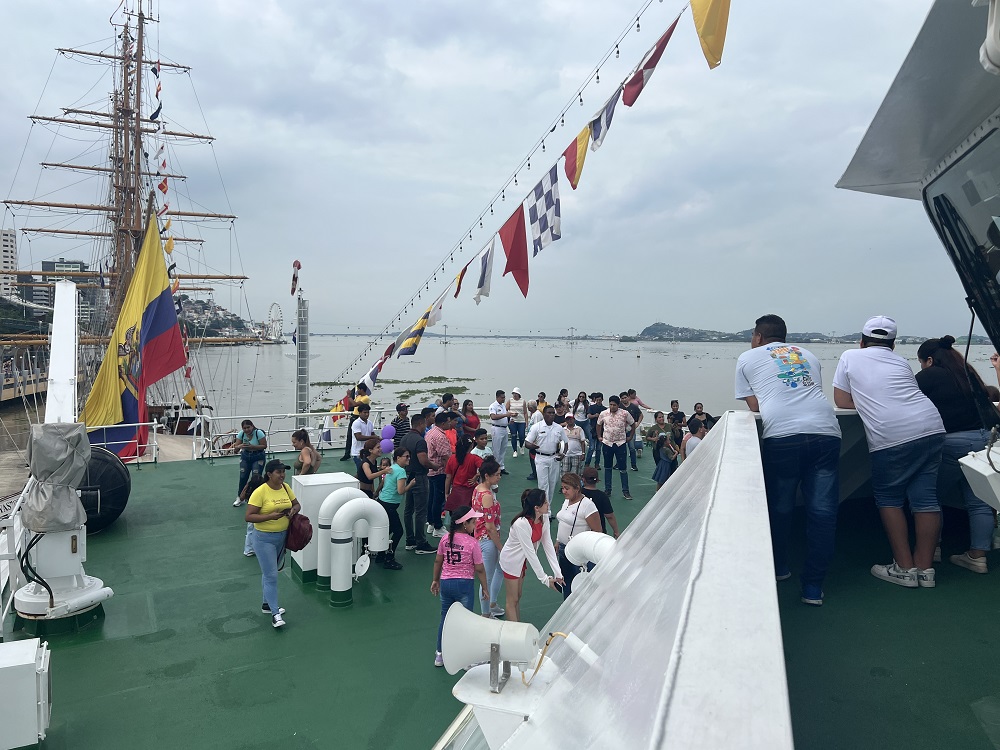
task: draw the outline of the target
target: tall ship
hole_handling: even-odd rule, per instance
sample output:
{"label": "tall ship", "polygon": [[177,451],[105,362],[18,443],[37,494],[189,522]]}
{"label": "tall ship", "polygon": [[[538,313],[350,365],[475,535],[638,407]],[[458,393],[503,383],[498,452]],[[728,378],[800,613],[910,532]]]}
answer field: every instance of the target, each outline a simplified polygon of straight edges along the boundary
{"label": "tall ship", "polygon": [[[248,277],[224,269],[239,252],[233,211],[207,208],[188,179],[186,165],[204,174],[214,163],[212,159],[193,155],[192,145],[210,154],[214,140],[198,104],[188,66],[169,59],[159,48],[158,21],[149,2],[125,2],[111,18],[112,37],[84,48],[58,48],[53,74],[90,82],[90,89],[72,104],[30,114],[31,130],[5,211],[3,239],[22,248],[0,270],[0,305],[6,318],[23,317],[24,324],[4,326],[0,346],[5,369],[1,399],[43,392],[47,368],[48,327],[57,279],[73,279],[78,289],[79,393],[85,399],[94,381],[132,280],[149,215],[154,215],[162,238],[172,297],[181,321],[188,363],[148,390],[150,418],[171,418],[173,428],[188,426],[176,418],[183,412],[187,421],[212,390],[206,369],[197,367],[198,352],[204,344],[243,344],[280,339],[280,326],[248,327],[238,315],[230,314],[215,300],[226,301],[230,309],[246,310],[240,283]],[[226,201],[220,174],[217,187],[206,192]],[[186,127],[187,121],[201,121],[198,127]]]}

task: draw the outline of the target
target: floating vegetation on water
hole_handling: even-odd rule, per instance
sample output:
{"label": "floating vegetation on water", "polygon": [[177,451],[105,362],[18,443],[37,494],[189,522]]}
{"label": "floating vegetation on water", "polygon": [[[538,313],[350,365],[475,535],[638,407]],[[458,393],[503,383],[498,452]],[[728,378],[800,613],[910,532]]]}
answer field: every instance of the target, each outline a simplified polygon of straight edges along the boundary
{"label": "floating vegetation on water", "polygon": [[[426,389],[409,389],[398,392],[399,399],[404,402],[414,399],[414,397],[419,397],[416,401],[433,401],[440,397],[440,393],[427,391]],[[454,386],[449,391],[456,396],[469,392],[469,388],[465,386]]]}
{"label": "floating vegetation on water", "polygon": [[[379,379],[377,385],[411,385],[437,383],[472,382],[477,378],[457,377],[453,377],[437,375],[432,375],[416,380]],[[356,384],[352,382],[336,381],[317,381],[310,384],[313,387],[351,386]],[[453,389],[453,392],[459,392]]]}

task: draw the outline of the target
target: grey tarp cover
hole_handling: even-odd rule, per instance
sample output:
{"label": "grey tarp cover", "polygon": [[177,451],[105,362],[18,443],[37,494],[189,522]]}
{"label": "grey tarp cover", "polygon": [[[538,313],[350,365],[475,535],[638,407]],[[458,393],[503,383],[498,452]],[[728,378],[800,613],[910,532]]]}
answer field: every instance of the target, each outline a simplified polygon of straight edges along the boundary
{"label": "grey tarp cover", "polygon": [[28,448],[29,473],[36,480],[28,489],[22,505],[22,523],[34,533],[73,530],[86,523],[86,514],[75,489],[84,476],[92,452],[83,423],[48,423],[32,425]]}

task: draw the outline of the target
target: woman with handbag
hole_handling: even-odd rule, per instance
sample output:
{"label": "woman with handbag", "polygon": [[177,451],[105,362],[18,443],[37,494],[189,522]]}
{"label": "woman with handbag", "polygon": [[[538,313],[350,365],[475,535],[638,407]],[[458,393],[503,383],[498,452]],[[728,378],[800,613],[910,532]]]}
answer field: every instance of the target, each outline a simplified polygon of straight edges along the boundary
{"label": "woman with handbag", "polygon": [[283,618],[284,609],[278,607],[277,575],[285,548],[285,542],[290,518],[299,513],[301,508],[290,487],[284,481],[285,473],[290,467],[277,459],[267,462],[264,468],[265,483],[256,489],[247,502],[245,521],[254,524],[253,548],[262,572],[263,602],[261,606],[262,613],[271,615],[273,628],[279,628],[285,625]]}
{"label": "woman with handbag", "polygon": [[570,562],[565,556],[565,547],[574,535],[583,531],[589,530],[598,532],[602,531],[599,512],[592,499],[583,494],[579,476],[574,473],[565,473],[561,480],[561,490],[566,500],[556,517],[558,522],[557,535],[557,556],[564,583],[562,591],[564,599],[570,595],[572,582],[576,575],[581,572],[580,567]]}

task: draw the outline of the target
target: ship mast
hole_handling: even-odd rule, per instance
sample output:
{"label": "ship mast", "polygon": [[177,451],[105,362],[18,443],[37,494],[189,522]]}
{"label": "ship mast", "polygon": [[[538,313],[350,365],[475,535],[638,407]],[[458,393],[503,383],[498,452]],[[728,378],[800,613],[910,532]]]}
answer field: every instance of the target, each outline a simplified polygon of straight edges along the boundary
{"label": "ship mast", "polygon": [[[100,288],[107,279],[106,303],[96,305],[88,333],[93,337],[105,338],[115,325],[132,279],[146,224],[144,209],[147,197],[161,179],[184,180],[184,175],[162,168],[156,148],[165,141],[188,139],[209,142],[215,139],[209,135],[166,128],[164,118],[143,117],[143,96],[150,97],[143,84],[144,65],[189,72],[188,66],[159,61],[149,49],[146,28],[152,19],[143,12],[140,2],[136,12],[126,11],[123,21],[112,21],[116,29],[115,47],[101,52],[60,47],[59,54],[108,60],[113,68],[107,112],[100,107],[63,108],[60,117],[32,114],[31,122],[92,129],[107,132],[107,161],[103,166],[44,160],[41,166],[107,176],[106,199],[84,203],[62,201],[8,199],[2,202],[13,210],[23,207],[66,216],[99,216],[96,226],[74,226],[63,223],[48,227],[30,222],[18,228],[21,234],[92,238],[96,244],[92,262],[101,269],[75,273],[57,272],[53,276],[77,275],[102,284],[86,284],[80,288]],[[175,205],[162,214],[163,218],[235,221],[236,215],[185,210]],[[193,274],[173,274],[174,279],[242,281],[246,276],[199,273]],[[183,235],[171,236],[174,243],[202,244],[204,239]],[[38,270],[0,270],[0,276],[19,276],[37,274]],[[37,284],[29,279],[21,286],[49,286],[52,282]],[[144,144],[151,137],[157,141]]]}

